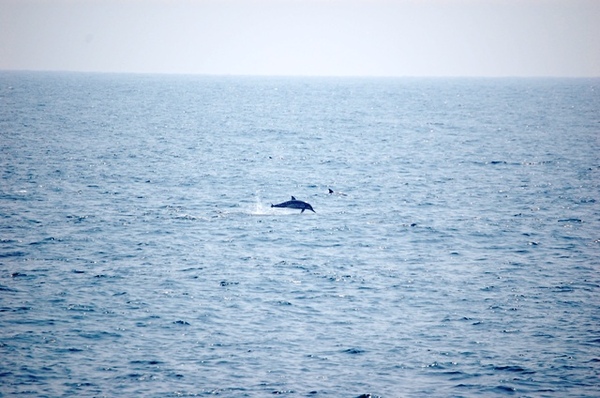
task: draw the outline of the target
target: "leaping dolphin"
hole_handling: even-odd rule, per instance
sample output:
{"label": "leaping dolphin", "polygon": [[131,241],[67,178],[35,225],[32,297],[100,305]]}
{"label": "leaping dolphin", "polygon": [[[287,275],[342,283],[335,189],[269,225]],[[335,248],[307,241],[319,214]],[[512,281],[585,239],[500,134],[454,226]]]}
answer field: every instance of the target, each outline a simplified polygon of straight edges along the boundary
{"label": "leaping dolphin", "polygon": [[275,205],[271,204],[271,207],[287,208],[302,209],[301,212],[302,213],[307,209],[312,211],[316,213],[310,204],[302,201],[297,200],[294,196],[291,196],[291,200],[278,204]]}

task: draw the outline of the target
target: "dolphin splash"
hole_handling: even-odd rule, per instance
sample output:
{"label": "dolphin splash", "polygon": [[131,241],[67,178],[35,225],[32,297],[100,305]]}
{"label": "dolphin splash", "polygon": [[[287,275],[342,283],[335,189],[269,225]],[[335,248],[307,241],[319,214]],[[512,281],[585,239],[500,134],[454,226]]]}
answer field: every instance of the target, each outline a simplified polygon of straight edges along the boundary
{"label": "dolphin splash", "polygon": [[302,209],[301,212],[302,213],[307,209],[312,211],[316,213],[310,204],[302,201],[297,200],[294,196],[291,196],[291,200],[278,204],[275,205],[271,204],[271,207],[288,208],[298,209]]}

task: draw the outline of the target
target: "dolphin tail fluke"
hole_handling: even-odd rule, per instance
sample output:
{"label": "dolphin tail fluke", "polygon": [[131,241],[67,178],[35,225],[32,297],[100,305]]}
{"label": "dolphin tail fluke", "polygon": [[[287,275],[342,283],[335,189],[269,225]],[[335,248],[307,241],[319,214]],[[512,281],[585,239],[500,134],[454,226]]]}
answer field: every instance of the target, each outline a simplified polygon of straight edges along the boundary
{"label": "dolphin tail fluke", "polygon": [[271,208],[275,207],[273,206],[275,205],[271,204]]}

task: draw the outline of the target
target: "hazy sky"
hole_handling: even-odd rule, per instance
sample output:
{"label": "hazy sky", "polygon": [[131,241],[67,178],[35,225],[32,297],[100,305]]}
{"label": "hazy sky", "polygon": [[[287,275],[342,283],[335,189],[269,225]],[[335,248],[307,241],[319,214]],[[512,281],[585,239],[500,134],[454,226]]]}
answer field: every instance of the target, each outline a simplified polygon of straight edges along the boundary
{"label": "hazy sky", "polygon": [[600,76],[600,0],[120,0],[0,0],[0,69],[54,70],[262,75],[462,76]]}

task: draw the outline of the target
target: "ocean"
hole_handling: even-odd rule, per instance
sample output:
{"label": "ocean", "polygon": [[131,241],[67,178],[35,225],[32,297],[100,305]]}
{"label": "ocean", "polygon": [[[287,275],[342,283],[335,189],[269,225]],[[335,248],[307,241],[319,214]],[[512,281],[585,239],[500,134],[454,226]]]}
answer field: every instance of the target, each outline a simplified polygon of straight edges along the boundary
{"label": "ocean", "polygon": [[[466,78],[338,78],[232,77],[23,72],[0,71],[0,396],[180,397],[195,396],[260,397],[279,395],[294,397],[592,397],[600,394],[600,79]],[[270,207],[293,197],[311,204],[315,212]]]}

